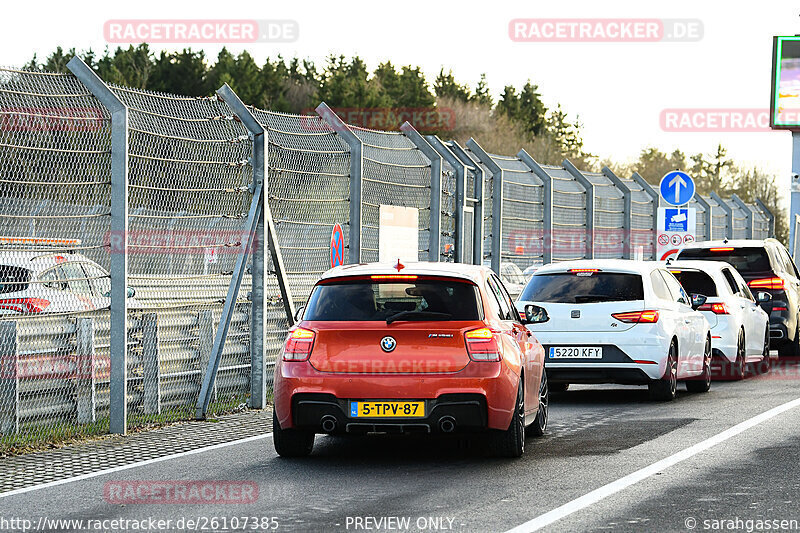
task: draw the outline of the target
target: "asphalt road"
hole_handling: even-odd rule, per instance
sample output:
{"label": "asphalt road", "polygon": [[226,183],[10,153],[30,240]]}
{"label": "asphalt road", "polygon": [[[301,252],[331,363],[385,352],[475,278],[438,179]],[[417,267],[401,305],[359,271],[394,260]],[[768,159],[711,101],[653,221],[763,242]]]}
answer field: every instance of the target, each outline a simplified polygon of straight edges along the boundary
{"label": "asphalt road", "polygon": [[[276,524],[279,531],[454,531],[487,532],[511,530],[528,531],[540,525],[547,531],[766,531],[764,520],[770,521],[768,530],[780,530],[781,520],[800,529],[800,406],[785,405],[800,398],[800,365],[791,362],[770,375],[734,382],[714,382],[710,393],[697,395],[681,391],[674,403],[650,403],[644,388],[613,386],[579,386],[552,397],[550,425],[546,437],[528,439],[525,457],[514,461],[487,457],[480,443],[466,443],[461,440],[382,437],[352,439],[319,437],[311,458],[290,461],[276,456],[269,437],[0,499],[0,530],[16,530],[5,518],[29,519],[33,530],[41,518],[69,520],[157,519],[172,520],[171,531],[183,520],[194,519],[211,529],[211,517],[218,517],[216,531],[228,520],[228,531],[243,530],[243,517],[275,517],[258,525],[261,532]],[[145,482],[159,480],[234,480],[257,485],[257,501],[245,504],[109,504],[108,487],[123,481]],[[86,531],[87,521],[82,529],[74,523],[62,530]],[[234,517],[239,517],[238,529],[232,527]]]}

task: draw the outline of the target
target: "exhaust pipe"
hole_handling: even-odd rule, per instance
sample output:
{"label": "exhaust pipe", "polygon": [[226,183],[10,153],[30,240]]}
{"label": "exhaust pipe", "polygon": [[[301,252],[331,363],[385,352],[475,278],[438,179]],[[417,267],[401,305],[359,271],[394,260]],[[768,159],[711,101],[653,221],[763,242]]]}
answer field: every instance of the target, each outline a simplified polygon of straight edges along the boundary
{"label": "exhaust pipe", "polygon": [[438,429],[444,433],[450,433],[454,431],[456,426],[455,419],[451,416],[444,416],[439,419],[438,424]]}
{"label": "exhaust pipe", "polygon": [[335,417],[331,415],[326,415],[322,417],[321,422],[322,429],[327,433],[331,433],[336,429],[337,421]]}

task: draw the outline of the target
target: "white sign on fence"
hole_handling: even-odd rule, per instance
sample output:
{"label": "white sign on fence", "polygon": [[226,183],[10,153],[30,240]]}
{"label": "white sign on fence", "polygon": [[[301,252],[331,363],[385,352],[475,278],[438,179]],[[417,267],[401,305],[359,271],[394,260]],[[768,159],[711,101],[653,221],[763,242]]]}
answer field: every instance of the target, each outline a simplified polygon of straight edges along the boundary
{"label": "white sign on fence", "polygon": [[657,241],[657,259],[663,261],[671,257],[674,258],[682,247],[695,241],[696,235],[696,208],[659,207],[656,237]]}
{"label": "white sign on fence", "polygon": [[409,262],[418,261],[419,237],[419,213],[417,208],[384,205],[380,205],[379,212],[379,261],[396,263],[398,259],[402,262]]}

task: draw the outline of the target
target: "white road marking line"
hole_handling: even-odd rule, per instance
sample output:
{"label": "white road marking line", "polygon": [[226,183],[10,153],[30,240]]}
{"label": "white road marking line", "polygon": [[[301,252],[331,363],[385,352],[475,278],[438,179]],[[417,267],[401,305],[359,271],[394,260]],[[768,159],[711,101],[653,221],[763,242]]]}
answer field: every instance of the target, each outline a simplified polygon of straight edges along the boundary
{"label": "white road marking line", "polygon": [[800,405],[800,398],[797,398],[753,417],[707,439],[610,483],[603,486],[565,504],[507,531],[507,533],[526,533],[538,530],[574,513],[592,505],[659,472],[694,456],[782,413]]}
{"label": "white road marking line", "polygon": [[174,459],[188,456],[204,452],[263,439],[272,436],[272,432],[209,446],[137,462],[97,471],[63,479],[22,488],[0,493],[0,499],[7,497],[61,485],[77,481],[80,481],[104,475]]}

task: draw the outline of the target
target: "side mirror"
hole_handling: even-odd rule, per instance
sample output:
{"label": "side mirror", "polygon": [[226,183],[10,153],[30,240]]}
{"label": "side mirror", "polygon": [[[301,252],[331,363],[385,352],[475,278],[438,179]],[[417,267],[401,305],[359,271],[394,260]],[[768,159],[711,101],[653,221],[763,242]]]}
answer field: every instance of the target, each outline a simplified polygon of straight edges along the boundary
{"label": "side mirror", "polygon": [[530,304],[524,306],[525,312],[525,318],[522,323],[529,324],[535,324],[547,322],[549,318],[547,311],[542,307]]}
{"label": "side mirror", "polygon": [[768,292],[764,291],[759,291],[756,295],[757,302],[760,304],[768,302],[772,300],[772,294]]}
{"label": "side mirror", "polygon": [[305,306],[303,306],[299,308],[295,311],[294,318],[295,323],[297,323],[301,321],[305,310]]}
{"label": "side mirror", "polygon": [[133,298],[135,295],[135,289],[132,287],[127,287],[126,293],[126,297],[129,298]]}
{"label": "side mirror", "polygon": [[700,307],[706,303],[707,299],[706,295],[698,294],[691,294],[691,306],[693,310],[697,310]]}

